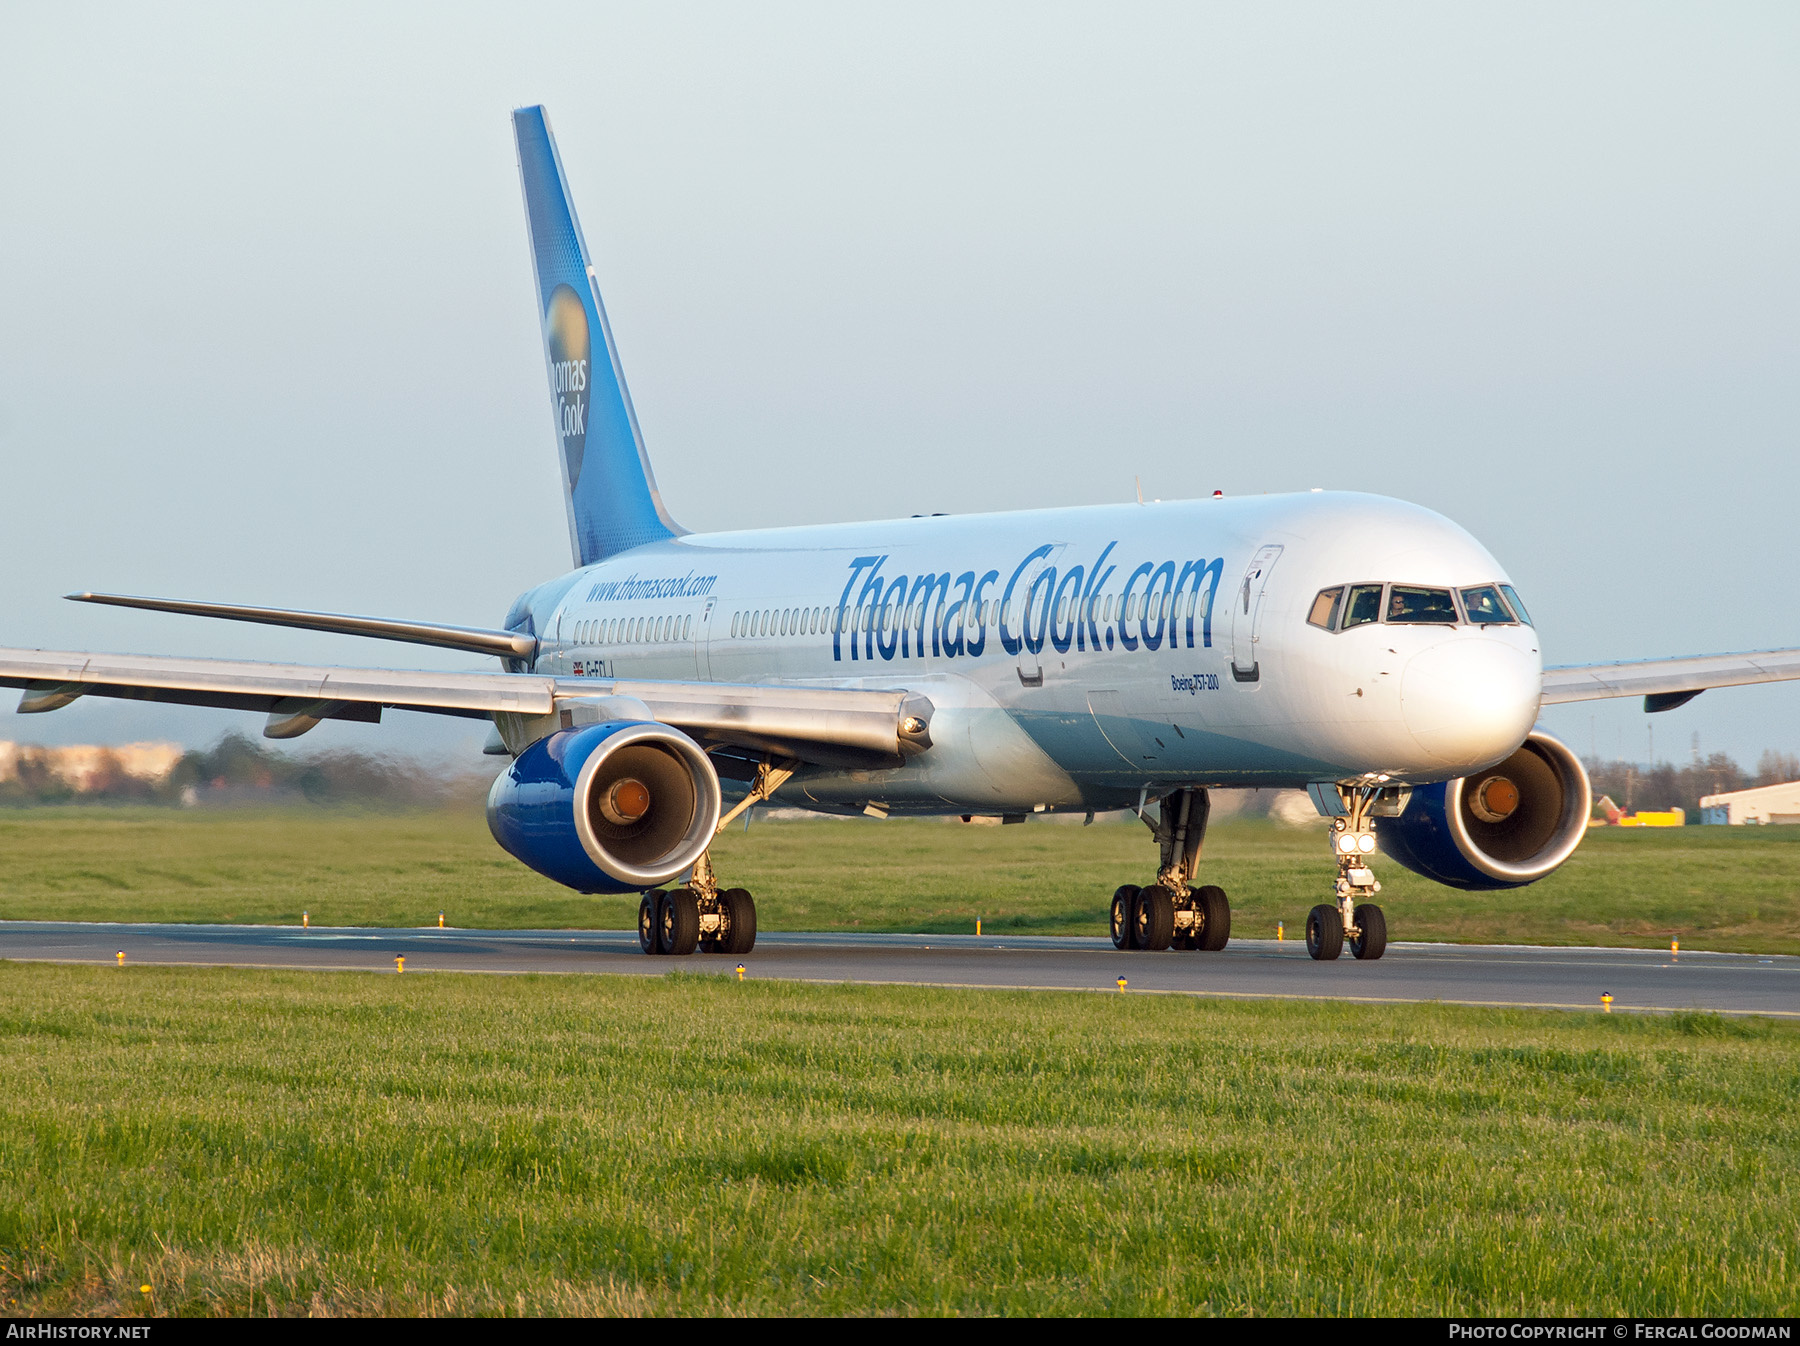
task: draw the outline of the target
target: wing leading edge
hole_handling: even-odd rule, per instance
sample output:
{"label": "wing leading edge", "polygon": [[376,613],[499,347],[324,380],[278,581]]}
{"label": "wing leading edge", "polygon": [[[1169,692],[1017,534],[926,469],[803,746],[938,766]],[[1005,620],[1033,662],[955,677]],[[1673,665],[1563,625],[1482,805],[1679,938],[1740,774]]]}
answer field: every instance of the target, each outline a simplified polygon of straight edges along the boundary
{"label": "wing leading edge", "polygon": [[1542,705],[1643,695],[1647,712],[1673,709],[1708,689],[1800,679],[1800,648],[1549,668],[1543,671]]}
{"label": "wing leading edge", "polygon": [[47,712],[89,695],[267,712],[266,736],[294,737],[326,719],[377,721],[386,707],[491,720],[510,715],[529,721],[556,716],[571,724],[579,708],[603,697],[628,697],[643,703],[653,717],[707,742],[832,764],[895,765],[929,747],[930,701],[902,689],[876,691],[836,687],[567,678],[499,672],[460,672],[296,665],[243,661],[10,649],[0,649],[0,686],[23,688],[20,712]]}

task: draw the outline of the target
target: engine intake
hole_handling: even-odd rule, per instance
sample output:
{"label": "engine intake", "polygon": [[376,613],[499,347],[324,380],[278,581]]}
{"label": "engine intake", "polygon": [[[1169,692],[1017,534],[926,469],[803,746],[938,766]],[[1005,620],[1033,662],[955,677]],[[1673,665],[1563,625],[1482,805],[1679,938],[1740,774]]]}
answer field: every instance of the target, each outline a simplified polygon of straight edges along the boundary
{"label": "engine intake", "polygon": [[564,885],[589,893],[639,892],[675,878],[698,860],[712,840],[721,812],[720,786],[710,758],[690,737],[671,727],[657,722],[616,721],[562,730],[532,744],[493,782],[486,813],[491,832],[502,847],[526,865]]}
{"label": "engine intake", "polygon": [[1450,886],[1470,890],[1496,890],[1524,886],[1547,875],[1568,859],[1585,835],[1591,804],[1590,786],[1582,763],[1562,742],[1534,730],[1519,749],[1498,766],[1472,776],[1415,788],[1406,810],[1397,818],[1379,820],[1377,831],[1382,850],[1407,869]]}

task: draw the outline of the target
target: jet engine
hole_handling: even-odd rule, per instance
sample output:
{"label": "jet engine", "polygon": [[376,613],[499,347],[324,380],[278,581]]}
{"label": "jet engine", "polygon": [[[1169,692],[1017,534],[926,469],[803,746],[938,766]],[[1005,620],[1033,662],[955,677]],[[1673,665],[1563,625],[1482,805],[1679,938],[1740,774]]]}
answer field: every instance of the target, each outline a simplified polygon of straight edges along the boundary
{"label": "jet engine", "polygon": [[694,864],[711,844],[721,812],[720,784],[708,755],[682,731],[654,721],[614,721],[561,730],[530,745],[492,785],[486,812],[491,832],[503,848],[526,865],[556,881],[585,893],[641,892],[673,879]]}
{"label": "jet engine", "polygon": [[1414,788],[1407,806],[1398,817],[1378,820],[1377,833],[1381,849],[1405,868],[1447,885],[1468,890],[1496,890],[1524,886],[1549,874],[1569,857],[1584,837],[1591,808],[1590,786],[1583,766],[1567,745],[1535,730],[1511,756],[1494,768],[1466,777]]}

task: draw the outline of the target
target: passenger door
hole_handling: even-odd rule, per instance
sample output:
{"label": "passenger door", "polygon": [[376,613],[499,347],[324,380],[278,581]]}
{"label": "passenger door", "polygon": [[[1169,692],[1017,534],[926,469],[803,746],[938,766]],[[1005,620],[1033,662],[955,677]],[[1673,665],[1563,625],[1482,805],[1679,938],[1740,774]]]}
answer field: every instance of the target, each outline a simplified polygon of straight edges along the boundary
{"label": "passenger door", "polygon": [[1257,647],[1264,604],[1270,574],[1284,548],[1270,543],[1258,549],[1247,567],[1232,601],[1232,644],[1231,669],[1235,682],[1253,684],[1260,681],[1261,670]]}
{"label": "passenger door", "polygon": [[[1029,688],[1043,687],[1042,651],[1034,652],[1023,641],[1031,620],[1031,595],[1038,578],[1048,569],[1057,565],[1069,548],[1066,544],[1057,544],[1047,555],[1033,562],[1023,574],[1014,589],[1014,602],[1017,606],[1016,625],[1010,628],[1019,631],[1022,641],[1017,657],[1017,673],[1021,686]],[[1052,609],[1045,620],[1044,645],[1049,645],[1049,626],[1054,620],[1055,582],[1043,600]]]}
{"label": "passenger door", "polygon": [[712,621],[717,599],[708,598],[696,622],[694,642],[694,653],[697,677],[703,680],[712,680],[711,658]]}

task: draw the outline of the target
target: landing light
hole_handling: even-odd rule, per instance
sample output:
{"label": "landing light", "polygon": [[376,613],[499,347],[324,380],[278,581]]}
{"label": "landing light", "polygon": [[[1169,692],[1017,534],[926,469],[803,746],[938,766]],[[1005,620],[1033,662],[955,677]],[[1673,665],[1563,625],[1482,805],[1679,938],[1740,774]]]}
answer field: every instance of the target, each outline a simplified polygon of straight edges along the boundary
{"label": "landing light", "polygon": [[636,778],[626,777],[613,784],[600,800],[600,812],[608,822],[617,825],[627,825],[640,821],[650,809],[651,797],[649,789]]}

